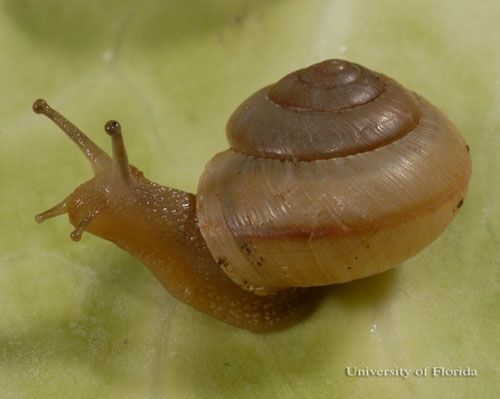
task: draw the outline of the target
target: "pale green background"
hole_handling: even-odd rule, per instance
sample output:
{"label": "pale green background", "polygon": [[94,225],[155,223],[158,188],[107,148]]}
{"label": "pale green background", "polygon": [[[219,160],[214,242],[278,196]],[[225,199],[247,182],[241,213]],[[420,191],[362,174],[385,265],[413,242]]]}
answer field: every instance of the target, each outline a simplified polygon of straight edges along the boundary
{"label": "pale green background", "polygon": [[[0,7],[0,398],[429,398],[434,397],[493,398],[498,391],[499,336],[500,114],[500,3],[496,1],[420,1],[232,0],[76,1],[3,0]],[[459,215],[443,236],[420,254],[392,271],[369,279],[332,288],[311,318],[284,332],[260,336],[232,328],[175,301],[137,260],[110,244],[88,234],[76,245],[68,237],[71,228],[64,217],[36,226],[33,215],[53,205],[92,174],[83,157],[52,124],[31,112],[31,101],[42,96],[82,127],[102,146],[110,147],[101,125],[112,116],[122,122],[131,161],[157,182],[195,191],[198,177],[211,155],[226,148],[224,124],[233,109],[249,94],[295,69],[329,57],[347,58],[392,76],[438,105],[458,124],[471,148],[473,171],[470,191]],[[473,378],[347,378],[345,366],[382,368],[439,366],[476,368],[479,375]]]}

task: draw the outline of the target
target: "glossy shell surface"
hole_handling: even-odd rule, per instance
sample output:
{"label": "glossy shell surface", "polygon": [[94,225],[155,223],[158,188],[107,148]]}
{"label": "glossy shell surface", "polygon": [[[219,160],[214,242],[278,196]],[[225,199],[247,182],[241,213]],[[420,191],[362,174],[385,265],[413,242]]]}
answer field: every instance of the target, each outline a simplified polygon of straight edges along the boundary
{"label": "glossy shell surface", "polygon": [[197,195],[197,215],[201,232],[213,256],[230,277],[245,289],[262,294],[268,294],[287,287],[301,287],[340,283],[372,275],[393,267],[416,253],[439,236],[456,214],[467,189],[471,166],[467,146],[457,129],[440,111],[423,98],[407,90],[392,79],[355,64],[340,60],[328,60],[286,76],[276,84],[260,90],[245,101],[229,119],[227,131],[230,149],[218,154],[208,163],[200,180]]}

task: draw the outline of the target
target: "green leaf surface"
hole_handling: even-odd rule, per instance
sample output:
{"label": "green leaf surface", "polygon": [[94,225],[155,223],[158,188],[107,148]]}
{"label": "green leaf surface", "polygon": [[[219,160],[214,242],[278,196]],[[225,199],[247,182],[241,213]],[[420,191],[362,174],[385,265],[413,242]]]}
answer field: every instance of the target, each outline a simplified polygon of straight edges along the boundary
{"label": "green leaf surface", "polygon": [[[321,0],[109,1],[3,0],[0,5],[0,296],[0,398],[429,398],[433,397],[492,398],[498,393],[499,326],[500,154],[500,4],[496,1],[331,1]],[[280,333],[257,335],[225,325],[174,300],[138,261],[106,241],[87,235],[76,245],[67,237],[72,228],[64,217],[36,226],[32,216],[56,203],[92,174],[81,154],[52,124],[31,112],[31,101],[42,96],[90,134],[99,145],[110,148],[101,126],[112,117],[122,122],[131,161],[154,181],[193,192],[204,165],[215,153],[226,148],[224,125],[232,110],[249,94],[300,67],[331,57],[346,58],[387,74],[437,104],[458,124],[471,148],[473,171],[470,190],[460,214],[444,234],[421,253],[394,270],[369,279],[332,287],[316,311],[303,323]],[[347,377],[347,366],[380,369],[437,367],[477,369],[477,377]]]}

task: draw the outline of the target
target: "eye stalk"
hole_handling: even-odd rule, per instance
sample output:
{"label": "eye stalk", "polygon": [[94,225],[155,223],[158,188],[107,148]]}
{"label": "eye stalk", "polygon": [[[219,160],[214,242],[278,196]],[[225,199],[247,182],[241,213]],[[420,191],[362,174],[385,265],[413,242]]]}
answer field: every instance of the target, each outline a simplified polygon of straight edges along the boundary
{"label": "eye stalk", "polygon": [[[78,147],[84,154],[89,161],[94,171],[95,177],[92,181],[97,178],[103,178],[108,180],[108,184],[116,190],[120,188],[127,188],[131,186],[132,180],[126,151],[121,131],[121,126],[117,121],[111,120],[105,124],[104,129],[111,137],[112,141],[112,146],[113,158],[100,148],[84,133],[72,123],[57,111],[50,107],[46,101],[42,99],[37,99],[33,104],[33,111],[38,114],[42,114],[46,116],[56,124]],[[76,227],[70,236],[73,241],[79,241],[82,234],[94,219],[100,214],[102,209],[95,207],[95,209],[90,209],[75,225]],[[70,201],[71,194],[62,201],[46,211],[35,216],[35,220],[38,224],[50,218],[68,213],[68,201]]]}
{"label": "eye stalk", "polygon": [[130,170],[126,151],[121,131],[121,125],[116,120],[109,120],[104,127],[105,132],[111,136],[112,142],[113,159],[112,164],[112,181],[120,181],[126,185],[129,186],[131,182]]}
{"label": "eye stalk", "polygon": [[46,101],[42,99],[37,99],[33,104],[33,111],[38,114],[43,114],[51,120],[79,147],[91,164],[95,175],[109,169],[111,163],[111,159],[107,153],[100,148],[77,127],[57,111],[50,107]]}

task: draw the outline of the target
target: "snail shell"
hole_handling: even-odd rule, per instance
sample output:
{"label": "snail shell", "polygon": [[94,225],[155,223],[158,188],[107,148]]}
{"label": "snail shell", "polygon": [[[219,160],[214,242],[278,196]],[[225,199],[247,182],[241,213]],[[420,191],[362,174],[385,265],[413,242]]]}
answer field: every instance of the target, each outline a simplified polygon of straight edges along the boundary
{"label": "snail shell", "polygon": [[197,194],[197,215],[201,232],[213,256],[228,275],[245,289],[260,294],[267,294],[289,287],[315,286],[346,282],[385,271],[415,254],[439,236],[455,215],[467,189],[471,168],[468,148],[456,128],[445,115],[427,101],[384,75],[344,60],[329,60],[289,74],[275,84],[259,90],[240,105],[232,115],[226,128],[230,149],[213,156],[201,177]]}

